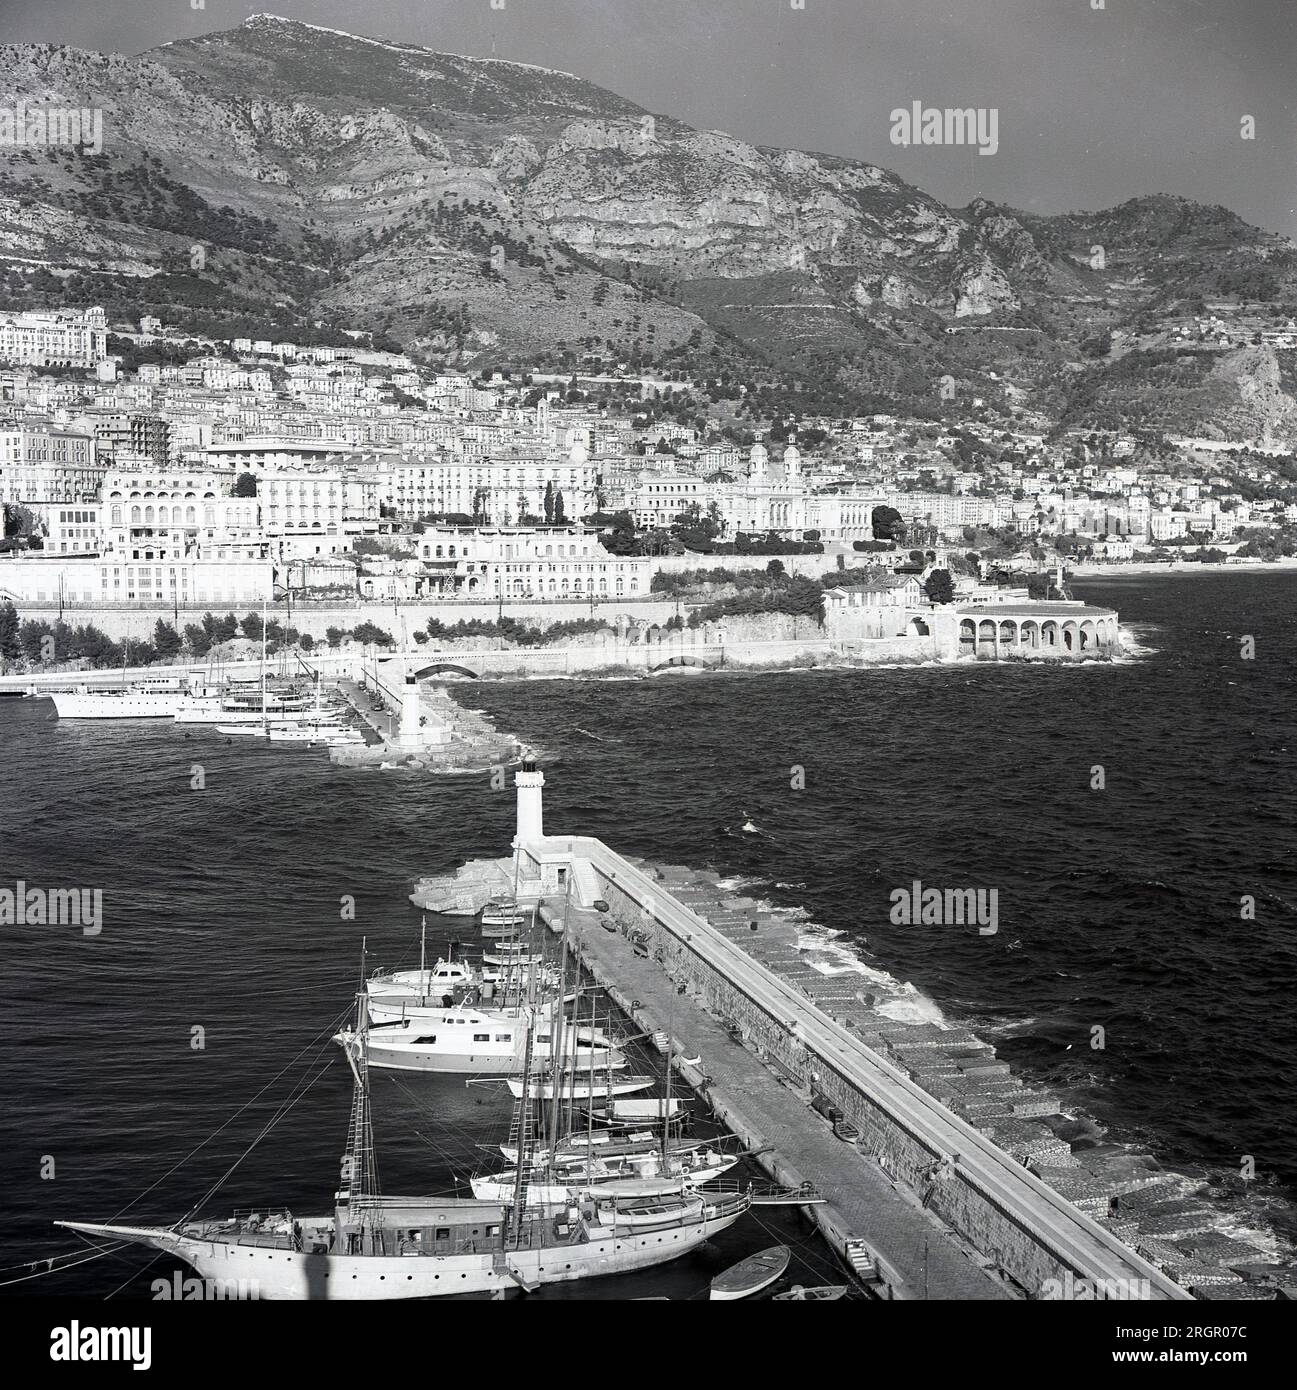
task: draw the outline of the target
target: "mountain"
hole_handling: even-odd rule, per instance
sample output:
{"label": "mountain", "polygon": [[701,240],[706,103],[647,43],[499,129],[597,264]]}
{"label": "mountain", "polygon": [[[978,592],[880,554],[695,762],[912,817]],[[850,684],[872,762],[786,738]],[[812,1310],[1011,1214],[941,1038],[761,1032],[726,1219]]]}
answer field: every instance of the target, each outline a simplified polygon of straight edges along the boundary
{"label": "mountain", "polygon": [[[5,89],[33,103],[103,109],[103,151],[0,149],[0,242],[6,302],[99,302],[121,316],[151,310],[196,330],[303,335],[316,322],[370,328],[433,360],[478,366],[527,360],[565,366],[584,356],[756,382],[800,382],[809,407],[842,411],[875,396],[942,406],[941,379],[953,379],[954,407],[1021,405],[1073,423],[1132,422],[1166,375],[1167,330],[1210,300],[1238,299],[1249,322],[1297,312],[1297,247],[1220,209],[1158,195],[1102,212],[1040,217],[984,202],[952,210],[881,167],[835,156],[761,147],[657,115],[576,76],[520,63],[449,55],[258,14],[235,29],[164,45],[137,58],[31,45],[0,47]],[[1217,342],[1176,372],[1175,427],[1286,431],[1294,414],[1292,361],[1263,344],[1222,369]]]}

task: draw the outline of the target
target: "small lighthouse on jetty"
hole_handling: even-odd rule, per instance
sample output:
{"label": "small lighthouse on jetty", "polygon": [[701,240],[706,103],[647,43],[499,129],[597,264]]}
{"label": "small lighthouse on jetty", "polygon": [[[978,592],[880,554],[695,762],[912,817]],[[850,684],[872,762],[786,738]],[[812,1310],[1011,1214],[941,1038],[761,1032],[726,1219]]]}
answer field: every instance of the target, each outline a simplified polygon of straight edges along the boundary
{"label": "small lighthouse on jetty", "polygon": [[538,901],[544,897],[569,892],[569,876],[573,877],[572,888],[576,888],[575,841],[565,838],[547,838],[544,832],[542,799],[545,780],[533,757],[526,755],[514,779],[516,791],[516,833],[514,838],[516,891],[519,901]]}
{"label": "small lighthouse on jetty", "polygon": [[421,729],[421,707],[419,683],[417,677],[408,673],[404,678],[401,694],[399,729],[396,740],[397,745],[404,748],[417,747],[423,740]]}
{"label": "small lighthouse on jetty", "polygon": [[544,776],[533,758],[528,757],[523,760],[521,769],[515,775],[516,799],[516,834],[512,845],[515,850],[544,841],[543,820],[543,788],[545,784]]}

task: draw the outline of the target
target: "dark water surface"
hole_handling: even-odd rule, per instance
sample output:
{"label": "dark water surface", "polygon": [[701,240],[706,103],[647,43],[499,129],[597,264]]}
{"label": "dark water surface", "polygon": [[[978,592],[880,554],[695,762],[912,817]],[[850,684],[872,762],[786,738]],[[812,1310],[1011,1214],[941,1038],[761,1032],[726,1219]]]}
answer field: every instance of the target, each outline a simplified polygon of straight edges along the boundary
{"label": "dark water surface", "polygon": [[[1147,1144],[1167,1165],[1226,1179],[1252,1154],[1258,1181],[1227,1200],[1242,1226],[1294,1235],[1297,945],[1295,577],[1264,574],[1090,581],[1077,596],[1117,606],[1136,651],[1124,661],[1073,668],[1015,665],[459,686],[457,695],[545,752],[547,830],[598,834],[622,851],[738,876],[848,938],[866,958],[995,1042],[1002,1055],[1097,1121],[1112,1142]],[[345,1134],[350,1077],[329,1037],[357,982],[361,936],[385,963],[411,952],[419,917],[405,899],[416,877],[507,850],[513,823],[513,791],[491,792],[487,779],[333,769],[320,753],[150,725],[60,725],[47,701],[0,701],[0,885],[103,888],[105,925],[97,938],[67,927],[6,927],[0,1063],[5,1079],[7,1267],[72,1246],[48,1225],[56,1217],[109,1219],[151,1187],[129,1217],[175,1219],[216,1183],[291,1093],[305,1094],[230,1175],[210,1210],[272,1202],[303,1211],[328,1208]],[[380,1171],[386,1191],[447,1191],[507,1129],[507,1102],[457,1079],[375,1074]],[[544,1290],[544,1297],[696,1295],[722,1266],[775,1240],[807,1241],[801,1218],[776,1211],[727,1233],[714,1247],[659,1272]],[[999,933],[890,924],[889,892],[916,879],[933,886],[999,889]],[[169,1261],[140,1274],[148,1256],[104,1261],[3,1292],[147,1293]],[[830,1277],[821,1249],[806,1241],[802,1282]],[[229,1126],[173,1173],[171,1168],[227,1121]],[[1256,637],[1256,660],[1239,658],[1241,635]],[[1241,896],[1256,898],[1256,921],[1240,919]],[[356,898],[356,920],[342,920],[342,896]],[[1103,766],[1106,789],[1091,791],[1092,767]],[[1089,1047],[1093,1027],[1106,1030],[1104,1051]],[[195,762],[207,786],[190,789]]]}

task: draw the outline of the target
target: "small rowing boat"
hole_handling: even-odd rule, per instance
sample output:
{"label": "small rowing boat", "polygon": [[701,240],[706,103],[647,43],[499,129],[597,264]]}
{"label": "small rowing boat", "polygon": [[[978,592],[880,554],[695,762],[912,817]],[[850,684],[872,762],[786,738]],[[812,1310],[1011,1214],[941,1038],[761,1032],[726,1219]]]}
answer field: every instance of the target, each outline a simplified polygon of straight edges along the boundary
{"label": "small rowing boat", "polygon": [[790,1262],[790,1249],[785,1246],[775,1246],[751,1256],[730,1268],[711,1281],[710,1300],[733,1301],[748,1297],[767,1287],[782,1276]]}

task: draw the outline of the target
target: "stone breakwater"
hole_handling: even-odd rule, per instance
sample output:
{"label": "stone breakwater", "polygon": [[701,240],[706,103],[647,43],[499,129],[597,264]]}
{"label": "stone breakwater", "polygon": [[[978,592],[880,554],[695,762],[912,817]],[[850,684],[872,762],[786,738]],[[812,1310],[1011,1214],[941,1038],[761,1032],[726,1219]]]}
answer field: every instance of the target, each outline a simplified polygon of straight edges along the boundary
{"label": "stone breakwater", "polygon": [[[1295,1272],[1228,1229],[1230,1219],[1199,1180],[1165,1169],[1151,1156],[1120,1145],[1095,1143],[1093,1125],[1064,1111],[1058,1097],[1016,1076],[991,1046],[969,1029],[942,1019],[939,1009],[914,989],[871,967],[794,909],[777,907],[712,872],[626,860],[661,886],[662,893],[699,916],[757,963],[782,978],[953,1114],[962,1119],[1171,1280],[1201,1299],[1272,1300],[1297,1283]],[[754,1011],[722,1017],[683,964],[669,937],[655,932],[639,913],[615,903],[604,922],[634,940],[739,1042],[808,1103],[817,1098],[833,1102],[860,1131],[859,1146],[895,1184],[912,1192],[925,1209],[940,1217],[956,1185],[940,1166],[916,1165],[904,1137],[881,1114],[798,1060],[789,1066],[788,1038],[775,1022]],[[514,861],[506,858],[465,864],[453,875],[419,880],[410,900],[433,912],[467,915],[514,889]],[[1041,1296],[1035,1284],[1017,1279],[1029,1296]],[[1002,1264],[1011,1264],[1007,1246],[1001,1248]]]}
{"label": "stone breakwater", "polygon": [[[1201,1182],[1161,1167],[1151,1155],[1075,1139],[1089,1128],[1064,1112],[1057,1098],[1013,1075],[992,1047],[969,1030],[933,1016],[939,1012],[911,987],[865,965],[822,932],[810,933],[797,913],[741,893],[715,873],[632,862],[747,954],[800,989],[826,1013],[858,1035],[866,1045],[903,1069],[918,1086],[966,1121],[1149,1262],[1199,1298],[1272,1300],[1297,1281],[1297,1271],[1275,1263],[1260,1248],[1226,1232],[1230,1217],[1211,1203]],[[863,1125],[861,1141],[889,1169],[886,1134]],[[934,1174],[919,1194],[927,1201],[942,1175]]]}
{"label": "stone breakwater", "polygon": [[332,762],[341,766],[362,767],[403,767],[441,774],[478,773],[510,766],[521,758],[521,745],[513,736],[500,733],[483,713],[459,706],[444,689],[423,687],[419,691],[419,707],[430,737],[413,745],[403,744],[394,735],[399,727],[399,711],[390,710],[383,699],[349,681],[339,684],[376,741],[361,745],[346,745],[329,750]]}

